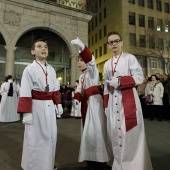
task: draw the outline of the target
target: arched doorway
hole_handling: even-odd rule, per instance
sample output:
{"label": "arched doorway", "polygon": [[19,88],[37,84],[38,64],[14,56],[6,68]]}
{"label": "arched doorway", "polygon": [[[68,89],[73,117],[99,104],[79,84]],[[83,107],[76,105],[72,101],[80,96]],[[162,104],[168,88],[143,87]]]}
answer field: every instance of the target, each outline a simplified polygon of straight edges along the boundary
{"label": "arched doorway", "polygon": [[65,42],[61,37],[54,33],[48,30],[42,29],[36,29],[28,32],[23,35],[17,42],[16,46],[17,48],[15,52],[15,66],[14,68],[15,72],[15,76],[18,77],[22,76],[22,73],[25,67],[31,63],[34,59],[30,52],[31,47],[35,40],[43,38],[44,39],[48,42],[49,51],[49,55],[47,59],[47,62],[53,66],[56,71],[56,73],[62,83],[70,82],[70,67],[71,65],[70,52]]}
{"label": "arched doorway", "polygon": [[2,34],[0,32],[0,82],[1,84],[4,80],[5,70],[5,65],[6,51],[4,45],[5,47],[6,43]]}

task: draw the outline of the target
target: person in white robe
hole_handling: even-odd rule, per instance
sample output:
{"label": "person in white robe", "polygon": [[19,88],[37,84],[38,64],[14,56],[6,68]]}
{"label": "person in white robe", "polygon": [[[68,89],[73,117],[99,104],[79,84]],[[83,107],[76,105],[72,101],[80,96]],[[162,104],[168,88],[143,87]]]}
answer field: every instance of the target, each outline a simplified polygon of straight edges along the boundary
{"label": "person in white robe", "polygon": [[143,119],[140,101],[136,90],[136,86],[142,83],[143,77],[142,69],[134,55],[122,52],[122,47],[123,43],[120,34],[116,32],[110,32],[108,35],[108,47],[112,53],[112,57],[104,63],[104,76],[105,80],[104,89],[104,103],[105,111],[107,118],[107,128],[111,143],[111,145],[114,157],[114,161],[112,166],[112,170],[152,170],[152,166],[148,149],[145,136],[144,124]]}
{"label": "person in white robe", "polygon": [[104,162],[108,162],[109,159],[108,156],[105,140],[105,129],[106,131],[105,124],[105,120],[104,122],[105,116],[103,106],[103,100],[101,94],[100,96],[99,79],[99,74],[96,65],[94,56],[92,54],[88,48],[83,44],[79,38],[72,40],[71,43],[77,45],[80,49],[81,53],[80,51],[78,61],[78,66],[82,73],[79,78],[79,84],[77,88],[77,91],[74,96],[73,105],[76,109],[80,101],[81,103],[82,127],[83,125],[81,140],[79,156],[79,162],[85,161],[86,160],[88,164],[87,168],[92,170],[101,169]]}
{"label": "person in white robe", "polygon": [[6,75],[6,82],[4,82],[1,86],[0,92],[2,96],[1,102],[0,115],[0,122],[13,122],[18,121],[20,120],[20,116],[17,113],[18,99],[19,89],[17,85],[13,82],[13,78],[12,75],[8,75],[7,77]]}
{"label": "person in white robe", "polygon": [[59,81],[56,77],[55,71],[53,67],[47,63],[46,59],[48,55],[48,49],[47,42],[43,40],[37,40],[33,45],[31,51],[32,55],[34,55],[35,59],[32,64],[31,64],[24,69],[21,81],[20,95],[18,107],[18,113],[23,114],[23,119],[22,121],[25,125],[24,139],[23,146],[22,158],[21,167],[25,170],[54,170],[55,155],[57,136],[56,113],[61,115],[63,113],[63,109],[61,105],[60,92],[59,94],[60,85]]}
{"label": "person in white robe", "polygon": [[[72,105],[71,116],[72,116],[76,118],[81,118],[81,103],[80,101],[75,109]],[[75,88],[72,92],[72,98],[74,98],[74,94],[77,93],[77,87],[79,84],[79,80],[76,80],[75,83],[76,84]]]}

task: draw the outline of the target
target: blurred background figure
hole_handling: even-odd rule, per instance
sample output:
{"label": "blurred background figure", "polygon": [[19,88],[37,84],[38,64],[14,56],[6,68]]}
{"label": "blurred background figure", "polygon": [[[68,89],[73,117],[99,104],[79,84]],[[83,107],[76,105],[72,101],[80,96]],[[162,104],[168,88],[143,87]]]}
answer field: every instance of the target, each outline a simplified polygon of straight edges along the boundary
{"label": "blurred background figure", "polygon": [[155,118],[159,119],[159,121],[162,121],[163,115],[162,108],[163,110],[163,100],[164,88],[158,77],[156,75],[152,75],[151,77],[151,81],[147,84],[145,91],[145,96],[148,96],[146,95],[151,94],[153,98],[153,102],[151,104],[147,104],[148,106],[148,112],[150,116],[150,120],[153,120]]}
{"label": "blurred background figure", "polygon": [[168,118],[170,118],[170,76],[165,86],[165,91],[168,97],[169,103],[168,114]]}
{"label": "blurred background figure", "polygon": [[[81,101],[80,103],[79,101],[78,106],[79,107],[75,108],[72,106],[71,112],[71,116],[75,117],[76,118],[81,118]],[[76,87],[75,85],[75,90],[72,91],[72,98],[74,98],[74,95],[77,91],[77,87],[79,84],[79,80],[76,80],[75,83]]]}
{"label": "blurred background figure", "polygon": [[145,89],[147,84],[148,78],[146,77],[144,77],[143,81],[139,86],[138,84],[137,91],[141,104],[143,115],[144,118],[148,118],[147,107],[146,103],[145,102]]}
{"label": "blurred background figure", "polygon": [[18,100],[19,92],[19,88],[17,84],[13,82],[13,77],[10,75],[8,75],[5,80],[5,81],[1,86],[0,92],[2,96],[1,102],[0,115],[0,121],[3,122],[12,122],[20,120],[20,116],[17,112]]}
{"label": "blurred background figure", "polygon": [[[168,115],[169,111],[169,105],[168,92],[167,94],[165,90],[164,91],[163,100],[163,120],[168,120],[169,118],[169,113]],[[165,89],[167,83],[168,81],[168,75],[167,74],[163,74],[162,76],[162,80],[161,81],[163,85],[164,89]]]}

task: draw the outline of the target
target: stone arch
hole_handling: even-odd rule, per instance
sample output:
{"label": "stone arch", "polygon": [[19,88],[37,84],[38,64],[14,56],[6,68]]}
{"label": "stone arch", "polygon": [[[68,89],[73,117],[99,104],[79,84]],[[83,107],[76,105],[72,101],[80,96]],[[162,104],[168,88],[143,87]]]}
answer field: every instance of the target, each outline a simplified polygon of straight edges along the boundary
{"label": "stone arch", "polygon": [[72,37],[68,34],[65,30],[58,26],[56,31],[56,25],[52,24],[51,23],[50,27],[46,26],[44,26],[44,22],[40,22],[38,23],[34,23],[25,25],[21,27],[20,27],[15,31],[14,36],[11,42],[11,46],[15,46],[18,40],[24,33],[29,31],[33,29],[40,28],[49,28],[47,29],[55,33],[61,37],[65,42],[67,45],[69,49],[71,54],[74,53],[75,53],[75,49],[71,44]]}
{"label": "stone arch", "polygon": [[1,31],[0,29],[0,31],[4,39],[7,46],[9,45],[10,41],[11,41],[9,32],[8,31],[4,25],[2,25],[4,24],[0,22]]}

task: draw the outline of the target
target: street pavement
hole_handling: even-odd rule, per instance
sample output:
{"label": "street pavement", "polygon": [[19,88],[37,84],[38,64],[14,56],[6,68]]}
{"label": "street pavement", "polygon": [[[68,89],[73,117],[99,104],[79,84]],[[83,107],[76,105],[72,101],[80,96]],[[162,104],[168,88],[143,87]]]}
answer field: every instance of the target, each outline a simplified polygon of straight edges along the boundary
{"label": "street pavement", "polygon": [[[56,170],[85,170],[86,162],[78,163],[78,158],[80,142],[80,125],[81,119],[72,118],[68,116],[65,116],[60,119],[57,119],[58,133],[58,138],[55,163],[59,169]],[[146,135],[149,150],[153,166],[153,170],[170,170],[170,121],[164,121],[160,122],[155,120],[151,121],[144,119]],[[22,147],[23,141],[24,125],[20,122],[6,123],[0,123],[0,170],[23,170],[20,166],[21,162]]]}

